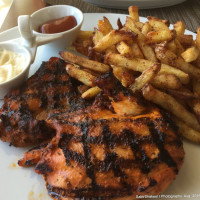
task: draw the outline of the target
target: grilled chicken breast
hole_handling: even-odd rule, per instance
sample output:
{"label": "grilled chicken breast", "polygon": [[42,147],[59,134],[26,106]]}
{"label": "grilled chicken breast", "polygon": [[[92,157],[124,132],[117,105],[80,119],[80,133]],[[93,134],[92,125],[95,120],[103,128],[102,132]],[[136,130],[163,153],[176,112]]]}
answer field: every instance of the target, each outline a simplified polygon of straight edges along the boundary
{"label": "grilled chicken breast", "polygon": [[35,160],[35,154],[30,152],[18,163],[22,166],[28,166],[36,161],[35,171],[44,176],[49,194],[52,198],[64,200],[69,198],[90,198],[95,197],[110,198],[127,197],[148,194],[160,194],[175,178],[183,162],[184,157],[184,153],[181,140],[175,132],[173,124],[166,115],[161,115],[160,111],[155,108],[143,115],[137,116],[121,116],[105,109],[88,108],[81,112],[77,111],[69,114],[62,113],[52,117],[48,120],[56,130],[57,134],[45,149],[41,150],[42,154],[37,153],[38,157]]}
{"label": "grilled chicken breast", "polygon": [[[166,113],[134,96],[130,91],[120,86],[117,81],[117,80],[108,74],[96,80],[96,84],[101,87],[104,93],[95,98],[94,105],[71,112],[64,112],[58,111],[50,115],[47,122],[51,128],[56,130],[56,135],[48,145],[47,147],[40,149],[35,149],[26,153],[24,157],[19,161],[19,165],[26,167],[36,163],[35,169],[36,173],[42,174],[45,180],[49,195],[54,199],[65,200],[71,198],[100,198],[107,199],[130,198],[134,199],[138,195],[143,195],[147,194],[151,195],[160,194],[175,178],[184,160],[184,154],[182,142],[176,132],[176,127],[169,117]],[[138,104],[142,114],[138,115],[135,111]],[[126,102],[122,112],[120,112],[120,104]],[[109,79],[112,84],[105,84]]]}
{"label": "grilled chicken breast", "polygon": [[48,114],[54,110],[62,108],[68,110],[69,108],[74,109],[82,103],[77,104],[78,101],[82,101],[84,106],[88,103],[79,99],[80,95],[76,88],[77,82],[69,77],[65,69],[65,62],[58,58],[51,58],[48,62],[44,62],[38,71],[30,78],[22,88],[13,90],[4,98],[4,103],[0,111],[0,139],[3,141],[8,142],[12,145],[20,147],[28,146],[39,143],[47,139],[51,138],[55,133],[55,131],[47,126],[45,119],[47,118]]}
{"label": "grilled chicken breast", "polygon": [[35,172],[43,175],[49,195],[56,200],[66,200],[78,198],[127,199],[134,199],[136,195],[155,194],[159,194],[164,191],[167,187],[175,178],[184,160],[184,152],[182,142],[179,136],[176,132],[176,126],[170,118],[168,114],[142,99],[139,93],[136,97],[132,92],[125,88],[109,73],[97,78],[94,83],[102,89],[102,93],[98,95],[95,99],[90,101],[81,99],[77,88],[81,84],[69,77],[65,69],[66,63],[60,59],[51,57],[50,61],[43,64],[36,74],[29,78],[25,86],[21,89],[13,90],[10,94],[5,97],[4,104],[0,111],[0,136],[1,140],[9,142],[13,145],[18,146],[26,146],[32,144],[40,144],[26,153],[19,162],[19,166],[26,167],[35,165]]}

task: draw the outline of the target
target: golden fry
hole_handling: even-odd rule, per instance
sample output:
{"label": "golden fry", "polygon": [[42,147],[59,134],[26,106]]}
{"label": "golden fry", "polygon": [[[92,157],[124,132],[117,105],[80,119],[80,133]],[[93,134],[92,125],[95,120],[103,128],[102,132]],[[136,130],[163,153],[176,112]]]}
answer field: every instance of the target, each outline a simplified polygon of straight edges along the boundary
{"label": "golden fry", "polygon": [[133,52],[130,46],[129,45],[128,46],[126,42],[122,41],[120,42],[116,45],[116,47],[117,49],[120,54],[127,57],[133,57]]}
{"label": "golden fry", "polygon": [[174,24],[174,28],[178,37],[184,34],[185,30],[185,24],[181,21],[179,21]]}
{"label": "golden fry", "polygon": [[176,100],[176,99],[169,95],[154,88],[149,84],[144,87],[143,88],[142,90],[144,98],[158,105],[175,115],[175,116],[183,121],[189,126],[199,131],[200,130],[200,126],[195,116],[191,113]]}
{"label": "golden fry", "polygon": [[190,62],[195,61],[198,57],[200,52],[198,48],[194,46],[189,48],[181,54],[182,58],[186,61],[184,62]]}
{"label": "golden fry", "polygon": [[95,97],[102,91],[99,87],[95,86],[96,87],[93,87],[84,92],[81,97],[85,99],[90,99]]}
{"label": "golden fry", "polygon": [[92,70],[95,71],[102,73],[108,72],[110,69],[111,68],[107,65],[96,61],[90,60],[87,59],[73,54],[69,52],[65,51],[62,51],[59,53],[62,58],[69,62],[74,63],[76,64]]}
{"label": "golden fry", "polygon": [[173,74],[158,74],[151,82],[151,84],[157,88],[166,90],[168,87],[168,89],[172,89],[176,90],[180,88],[181,88],[182,85],[178,77]]}
{"label": "golden fry", "polygon": [[153,62],[157,62],[157,59],[154,51],[152,47],[147,44],[142,40],[139,39],[138,44],[140,48],[141,49],[143,54],[146,59],[151,61]]}
{"label": "golden fry", "polygon": [[144,71],[142,73],[138,78],[136,78],[134,83],[129,86],[130,89],[134,92],[135,92],[143,88],[145,84],[149,83],[156,75],[160,70],[161,68],[161,64],[159,63],[157,63],[155,64]]}
{"label": "golden fry", "polygon": [[136,6],[130,6],[128,9],[130,17],[136,22],[139,22],[139,18],[138,7]]}
{"label": "golden fry", "polygon": [[143,35],[147,35],[151,30],[152,32],[152,28],[150,24],[148,23],[150,22],[147,22],[143,25],[142,30],[143,31],[141,31]]}
{"label": "golden fry", "polygon": [[[182,56],[181,55],[184,51],[184,49],[182,45],[181,44],[178,39],[175,39],[174,42],[176,45],[176,53],[178,56]],[[170,49],[169,48],[169,50],[170,50]]]}
{"label": "golden fry", "polygon": [[90,39],[93,35],[93,31],[79,31],[77,38],[77,40],[85,40]]}
{"label": "golden fry", "polygon": [[190,104],[190,105],[192,108],[196,116],[198,121],[200,122],[200,99],[194,99]]}
{"label": "golden fry", "polygon": [[132,43],[131,47],[132,51],[133,58],[142,58],[143,60],[144,57],[142,52],[140,48],[137,43]]}
{"label": "golden fry", "polygon": [[108,34],[102,38],[102,40],[97,43],[94,47],[94,51],[95,50],[99,52],[105,51],[108,48],[120,42],[121,41],[125,41],[134,40],[132,41],[136,40],[137,36],[137,35],[133,33],[120,30],[114,30],[112,31]]}
{"label": "golden fry", "polygon": [[173,40],[169,42],[168,42],[167,46],[168,50],[172,51],[174,53],[178,52],[177,51],[177,47],[174,40]]}
{"label": "golden fry", "polygon": [[153,31],[149,32],[146,36],[146,42],[149,44],[159,43],[165,41],[170,41],[172,39],[172,35],[170,31],[168,30],[159,30],[157,31]]}
{"label": "golden fry", "polygon": [[150,47],[145,41],[144,42],[145,38],[144,36],[136,25],[136,24],[133,20],[132,18],[128,17],[126,19],[125,27],[130,30],[138,34],[138,44],[143,53],[143,54],[145,58],[154,62],[158,61],[157,60],[156,56],[152,48],[153,47]]}
{"label": "golden fry", "polygon": [[94,45],[95,45],[100,41],[102,40],[103,36],[104,36],[102,32],[97,29],[96,28],[94,34],[92,38]]}
{"label": "golden fry", "polygon": [[131,74],[131,70],[128,69],[123,67],[117,67],[112,65],[113,71],[114,76],[121,82],[124,87],[127,87],[132,84],[135,80],[135,79],[132,73]]}
{"label": "golden fry", "polygon": [[187,48],[194,45],[194,43],[193,36],[191,35],[180,35],[178,39],[181,44],[184,48]]}
{"label": "golden fry", "polygon": [[180,69],[181,70],[197,78],[200,78],[200,69],[196,67],[189,63],[185,62],[183,58],[177,56],[177,55],[170,51],[162,47],[158,47],[158,45],[155,49],[156,55],[159,60],[163,63],[173,66]]}
{"label": "golden fry", "polygon": [[[132,70],[142,72],[156,63],[153,62],[148,60],[142,59],[137,59],[135,58],[130,60],[119,54],[110,53],[105,55],[105,63],[109,63],[107,64],[123,67],[125,67]],[[173,74],[177,76],[183,84],[187,84],[189,81],[189,75],[184,72],[178,69],[177,69],[165,64],[161,64],[161,69],[159,72],[159,74],[165,74],[163,73],[169,74]]]}
{"label": "golden fry", "polygon": [[69,75],[74,78],[78,80],[84,84],[91,87],[94,86],[94,82],[95,76],[94,76],[87,72],[78,68],[71,64],[67,64],[66,67],[66,69]]}
{"label": "golden fry", "polygon": [[178,99],[189,100],[197,99],[198,97],[197,95],[193,94],[190,90],[183,87],[181,88],[178,89],[180,90],[167,89],[167,92],[173,96]]}
{"label": "golden fry", "polygon": [[193,79],[192,83],[193,89],[194,94],[195,92],[200,98],[200,80],[198,79]]}
{"label": "golden fry", "polygon": [[190,127],[184,122],[175,117],[173,119],[175,122],[179,129],[178,128],[178,133],[185,138],[193,142],[200,144],[200,132],[199,132],[195,130]]}
{"label": "golden fry", "polygon": [[200,50],[200,27],[198,27],[197,32],[196,41],[196,45]]}
{"label": "golden fry", "polygon": [[153,30],[157,31],[164,30],[170,32],[168,25],[168,22],[166,21],[161,20],[155,17],[150,17],[152,16],[148,17],[148,21],[151,26],[152,26]]}
{"label": "golden fry", "polygon": [[98,25],[98,27],[99,31],[103,33],[103,35],[106,35],[113,30],[113,28],[110,22],[107,17],[106,18],[104,15],[103,20],[99,20]]}

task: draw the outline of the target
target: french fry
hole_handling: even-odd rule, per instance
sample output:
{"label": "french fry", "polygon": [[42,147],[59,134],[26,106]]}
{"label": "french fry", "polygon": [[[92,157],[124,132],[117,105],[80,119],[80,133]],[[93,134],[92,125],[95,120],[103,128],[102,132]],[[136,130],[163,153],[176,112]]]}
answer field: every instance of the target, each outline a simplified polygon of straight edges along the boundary
{"label": "french fry", "polygon": [[141,31],[144,25],[144,23],[140,22],[135,22],[135,24],[140,31]]}
{"label": "french fry", "polygon": [[151,84],[157,88],[166,90],[168,87],[168,89],[172,89],[176,90],[180,88],[181,88],[182,85],[178,77],[173,74],[158,74],[152,81],[151,79]]}
{"label": "french fry", "polygon": [[178,133],[185,138],[193,142],[200,144],[200,132],[199,132],[195,130],[190,127],[184,122],[175,117],[173,118],[175,122],[179,129],[178,128]]}
{"label": "french fry", "polygon": [[153,61],[151,62],[156,62],[158,61],[156,57],[155,53],[151,46],[150,46],[143,41],[139,39],[138,42],[138,44],[143,53],[144,57],[148,60]]}
{"label": "french fry", "polygon": [[157,60],[156,56],[152,48],[153,47],[151,47],[144,41],[145,37],[144,36],[138,28],[132,18],[128,17],[126,18],[125,27],[128,29],[138,34],[138,44],[143,53],[143,54],[145,58],[154,62],[158,61]]}
{"label": "french fry", "polygon": [[110,69],[111,68],[107,65],[96,61],[90,60],[87,59],[73,54],[69,52],[65,51],[62,51],[59,53],[62,58],[69,62],[74,63],[76,64],[92,70],[97,72],[104,73],[109,71]]}
{"label": "french fry", "polygon": [[168,50],[169,50],[176,54],[177,52],[177,44],[176,46],[175,40],[171,40],[173,41],[168,42],[167,46]]}
{"label": "french fry", "polygon": [[169,27],[168,28],[169,24],[168,21],[163,20],[165,21],[158,19],[159,18],[149,16],[148,19],[149,24],[150,24],[153,29],[153,30],[157,31],[164,30],[170,32]]}
{"label": "french fry", "polygon": [[81,31],[83,30],[79,31],[77,38],[79,40],[86,40],[90,39],[93,35],[93,31]]}
{"label": "french fry", "polygon": [[136,6],[130,6],[128,9],[130,17],[136,22],[139,22],[139,18],[138,7]]}
{"label": "french fry", "polygon": [[200,52],[199,55],[196,60],[191,63],[192,64],[196,67],[200,68]]}
{"label": "french fry", "polygon": [[[164,19],[160,19],[154,16],[148,16],[148,18],[147,16],[148,20],[152,20],[153,22],[153,20],[161,22],[165,24],[166,25],[165,28],[166,26],[169,27],[170,25],[170,24],[169,20]],[[162,26],[163,26],[163,25],[162,24]]]}
{"label": "french fry", "polygon": [[[97,29],[95,29],[95,32],[92,39],[93,39],[93,40],[94,45],[96,45],[101,41],[104,36],[104,34],[100,31]],[[110,46],[110,47],[106,49],[106,52],[115,52],[116,54],[117,51],[114,45]],[[93,52],[95,52],[95,54],[100,53],[98,52],[93,49]]]}
{"label": "french fry", "polygon": [[155,52],[157,57],[161,62],[175,67],[178,68],[183,71],[197,78],[199,78],[200,76],[200,69],[196,67],[189,63],[185,62],[183,58],[177,56],[177,55],[170,51],[162,47],[158,47],[158,45],[155,49]]}
{"label": "french fry", "polygon": [[137,43],[132,43],[131,46],[133,58],[142,58],[143,60],[144,56]]}
{"label": "french fry", "polygon": [[196,93],[200,98],[200,80],[198,79],[194,79],[192,80],[193,92]]}
{"label": "french fry", "polygon": [[99,87],[95,86],[96,87],[93,87],[84,92],[81,97],[85,99],[90,99],[95,97],[102,91]]}
{"label": "french fry", "polygon": [[122,29],[123,27],[122,23],[119,17],[117,21],[118,30]]}
{"label": "french fry", "polygon": [[102,38],[102,40],[97,43],[94,47],[94,51],[95,50],[99,52],[105,51],[108,48],[120,42],[121,41],[125,41],[134,40],[132,41],[136,40],[137,36],[137,35],[131,32],[127,32],[122,30],[114,30],[112,31],[108,34]]}
{"label": "french fry", "polygon": [[185,88],[181,87],[183,88],[179,88],[179,90],[177,90],[167,89],[167,92],[173,96],[178,99],[190,100],[197,99],[198,97],[198,96],[194,94],[189,90]]}
{"label": "french fry", "polygon": [[98,25],[98,27],[99,31],[103,33],[103,35],[106,35],[113,30],[113,28],[110,22],[107,17],[106,18],[104,15],[103,20],[99,20]]}
{"label": "french fry", "polygon": [[[123,67],[125,67],[132,70],[142,72],[153,65],[155,63],[153,62],[148,60],[142,59],[137,59],[135,58],[130,60],[119,54],[109,53],[110,54],[106,54],[104,62],[109,64],[112,65]],[[162,74],[164,73],[169,74],[173,74],[177,76],[183,84],[187,84],[189,81],[189,75],[184,72],[178,69],[177,69],[165,64],[161,64],[161,69],[158,74]]]}
{"label": "french fry", "polygon": [[136,33],[137,35],[138,33],[138,37],[142,37],[141,31],[139,29],[137,25],[136,27],[136,24],[134,20],[130,17],[126,17],[126,21],[124,26],[126,27],[124,28],[128,28],[127,29],[132,31]]}
{"label": "french fry", "polygon": [[172,34],[168,26],[165,22],[155,17],[148,17],[148,21],[151,26],[153,29],[154,30],[150,32],[146,35],[146,39],[148,43],[158,43],[164,41],[170,41],[172,38]]}
{"label": "french fry", "polygon": [[159,43],[164,41],[168,41],[172,40],[172,35],[170,31],[166,30],[160,30],[156,31],[151,31],[146,35],[146,39],[145,37],[147,43],[150,44]]}
{"label": "french fry", "polygon": [[176,52],[178,56],[182,56],[180,55],[184,52],[184,48],[183,47],[177,38],[174,40],[174,41],[176,45]]}
{"label": "french fry", "polygon": [[82,41],[80,44],[80,42],[76,43],[78,42],[73,42],[72,44],[76,51],[83,55],[88,56],[88,51],[89,47],[88,46],[84,46]]}
{"label": "french fry", "polygon": [[142,31],[141,31],[143,35],[147,35],[151,30],[152,32],[152,28],[150,24],[148,23],[150,22],[145,22],[142,28]]}
{"label": "french fry", "polygon": [[169,95],[154,88],[149,84],[145,86],[142,90],[144,98],[160,106],[173,114],[178,118],[183,121],[189,126],[199,131],[200,130],[200,126],[195,116],[191,113],[176,100],[176,99]]}
{"label": "french fry", "polygon": [[135,79],[132,73],[131,74],[131,70],[128,69],[123,67],[117,67],[112,65],[113,71],[114,76],[121,82],[124,87],[127,87],[132,84],[135,80]]}
{"label": "french fry", "polygon": [[182,58],[186,61],[184,62],[190,62],[195,61],[198,57],[200,52],[198,48],[194,46],[189,48],[181,54]]}
{"label": "french fry", "polygon": [[177,38],[178,37],[182,35],[184,35],[185,30],[185,26],[183,22],[182,21],[178,21],[173,25],[175,30],[177,34]]}
{"label": "french fry", "polygon": [[103,36],[104,36],[102,32],[97,29],[95,29],[94,34],[92,38],[94,45],[95,45],[100,41],[102,40]]}
{"label": "french fry", "polygon": [[179,41],[184,48],[187,48],[193,46],[195,44],[193,38],[193,36],[191,35],[180,35],[178,38]]}
{"label": "french fry", "polygon": [[200,27],[198,27],[197,32],[196,40],[195,43],[196,41],[196,45],[200,50]]}
{"label": "french fry", "polygon": [[94,76],[87,72],[78,68],[71,64],[67,64],[66,66],[66,70],[70,76],[78,80],[84,84],[88,86],[92,87],[94,86],[94,82],[95,76]]}
{"label": "french fry", "polygon": [[122,41],[120,42],[116,45],[116,47],[117,49],[120,54],[127,57],[133,57],[133,52],[130,46],[129,45],[128,46],[126,42]]}
{"label": "french fry", "polygon": [[200,123],[200,99],[196,99],[192,100],[189,104],[189,105],[193,110],[196,116],[199,123]]}
{"label": "french fry", "polygon": [[129,86],[129,87],[133,92],[134,93],[139,90],[143,88],[143,86],[151,81],[156,75],[160,70],[161,68],[161,64],[159,63],[157,63],[155,64],[144,71],[142,73],[138,78],[136,78],[134,83]]}

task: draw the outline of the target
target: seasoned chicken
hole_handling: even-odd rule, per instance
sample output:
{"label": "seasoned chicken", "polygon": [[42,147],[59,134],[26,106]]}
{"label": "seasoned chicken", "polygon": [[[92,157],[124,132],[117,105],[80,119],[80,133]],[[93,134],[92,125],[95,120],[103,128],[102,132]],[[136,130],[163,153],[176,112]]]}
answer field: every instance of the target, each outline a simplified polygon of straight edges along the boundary
{"label": "seasoned chicken", "polygon": [[108,198],[131,197],[135,198],[135,195],[154,194],[160,194],[175,178],[183,162],[184,154],[182,143],[176,132],[174,125],[165,113],[161,115],[160,111],[155,107],[145,114],[137,116],[122,116],[104,108],[97,109],[96,105],[81,111],[76,111],[72,113],[62,113],[51,116],[48,120],[51,125],[56,129],[57,134],[45,149],[41,150],[42,154],[37,153],[37,160],[35,156],[36,149],[27,153],[19,163],[22,166],[28,166],[34,163],[36,164],[35,171],[44,176],[49,195],[53,198],[63,200],[70,198],[87,198],[96,197]]}
{"label": "seasoned chicken", "polygon": [[[66,110],[73,109],[82,103],[77,104],[77,102],[82,100],[79,99],[80,95],[77,90],[76,85],[78,84],[76,80],[70,78],[67,73],[65,69],[65,62],[58,58],[51,58],[48,62],[44,62],[38,71],[30,78],[22,88],[13,90],[4,98],[4,104],[0,110],[0,139],[4,141],[8,142],[12,145],[20,147],[27,146],[40,143],[41,142],[52,137],[55,133],[54,129],[49,128],[45,120],[50,112],[54,110],[62,108]],[[82,101],[83,105],[87,105],[88,102]]]}
{"label": "seasoned chicken", "polygon": [[18,146],[25,146],[33,144],[37,144],[38,146],[25,153],[24,157],[19,161],[19,165],[25,167],[35,165],[35,172],[43,175],[49,195],[56,200],[66,200],[78,198],[129,199],[134,199],[136,195],[155,194],[159,194],[164,191],[167,187],[175,178],[184,160],[184,152],[182,142],[179,136],[176,132],[176,127],[167,114],[153,105],[145,101],[139,94],[135,95],[129,90],[125,88],[109,73],[95,79],[95,85],[101,88],[102,92],[93,100],[83,100],[78,90],[80,83],[69,77],[65,69],[66,63],[60,59],[56,58],[52,58],[49,62],[43,63],[42,67],[30,78],[22,89],[13,90],[10,94],[5,97],[3,106],[0,111],[0,139],[9,142],[13,145]]}
{"label": "seasoned chicken", "polygon": [[[160,194],[175,178],[184,160],[184,154],[182,142],[176,132],[176,127],[167,114],[152,105],[150,106],[136,97],[128,90],[118,85],[117,81],[108,74],[96,80],[96,84],[104,90],[104,94],[99,95],[95,100],[92,106],[71,112],[58,112],[52,113],[46,121],[52,128],[56,130],[56,135],[46,148],[38,149],[27,152],[24,157],[19,161],[19,165],[26,167],[36,163],[35,172],[43,175],[45,180],[49,195],[54,199],[65,200],[69,198],[101,198],[105,199],[126,198],[130,198],[134,199],[137,195],[143,195],[147,194],[152,195]],[[115,112],[115,106],[125,101],[127,102],[124,110],[129,109],[131,113]],[[138,115],[133,110],[140,106],[142,114]],[[109,79],[113,79],[111,85],[105,84]],[[116,111],[120,110],[118,105]],[[130,107],[133,102],[134,106]],[[116,90],[112,90],[113,86]]]}

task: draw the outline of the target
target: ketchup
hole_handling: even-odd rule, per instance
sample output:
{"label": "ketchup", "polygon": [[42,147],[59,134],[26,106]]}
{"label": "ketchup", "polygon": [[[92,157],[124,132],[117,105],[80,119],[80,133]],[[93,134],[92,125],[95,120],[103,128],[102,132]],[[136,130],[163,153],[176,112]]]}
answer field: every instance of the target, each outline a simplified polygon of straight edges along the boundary
{"label": "ketchup", "polygon": [[74,16],[70,15],[71,16],[66,16],[61,18],[49,21],[41,25],[40,24],[39,31],[41,33],[49,34],[54,33],[58,33],[69,30],[76,26],[77,24],[76,18]]}

